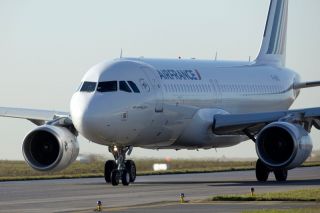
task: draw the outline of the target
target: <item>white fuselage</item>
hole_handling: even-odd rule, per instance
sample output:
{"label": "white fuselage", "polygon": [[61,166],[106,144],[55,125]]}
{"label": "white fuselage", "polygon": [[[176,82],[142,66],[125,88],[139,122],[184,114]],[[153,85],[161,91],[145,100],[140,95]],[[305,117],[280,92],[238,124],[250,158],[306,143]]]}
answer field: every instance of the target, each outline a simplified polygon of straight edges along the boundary
{"label": "white fuselage", "polygon": [[[70,106],[70,110],[74,126],[84,137],[93,142],[105,145],[129,145],[148,148],[187,148],[191,149],[198,148],[225,147],[234,145],[248,139],[243,136],[217,136],[212,133],[212,121],[215,114],[227,113],[234,114],[285,110],[289,108],[300,92],[293,89],[293,84],[299,82],[299,76],[294,72],[286,69],[268,65],[257,65],[247,62],[228,62],[193,60],[140,59],[122,58],[108,63],[104,62],[97,65],[90,69],[83,78],[80,89],[73,95]],[[111,82],[117,82],[117,87],[111,91],[97,91],[100,82]],[[134,92],[130,84],[130,91],[120,90],[119,82],[129,85],[129,81],[134,82],[140,92]],[[96,87],[88,91],[81,91],[84,82],[91,82],[91,86]]]}

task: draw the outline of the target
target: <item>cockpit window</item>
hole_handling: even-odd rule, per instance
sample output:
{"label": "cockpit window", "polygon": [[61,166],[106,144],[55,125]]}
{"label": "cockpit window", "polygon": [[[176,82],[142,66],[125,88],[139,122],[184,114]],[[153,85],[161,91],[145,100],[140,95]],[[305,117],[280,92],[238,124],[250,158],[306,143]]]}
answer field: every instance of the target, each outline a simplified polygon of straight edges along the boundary
{"label": "cockpit window", "polygon": [[96,87],[96,82],[90,82],[87,81],[83,82],[83,83],[80,90],[82,92],[94,92]]}
{"label": "cockpit window", "polygon": [[82,86],[83,82],[82,81],[78,87],[77,87],[76,91],[80,91],[80,90]]}
{"label": "cockpit window", "polygon": [[132,89],[135,93],[140,93],[139,89],[138,88],[134,82],[130,81],[128,81],[129,84]]}
{"label": "cockpit window", "polygon": [[99,82],[98,84],[97,91],[100,92],[113,92],[117,91],[117,81],[108,81],[104,82]]}
{"label": "cockpit window", "polygon": [[124,81],[119,81],[119,87],[120,91],[123,91],[131,93],[132,92],[130,88],[126,82]]}

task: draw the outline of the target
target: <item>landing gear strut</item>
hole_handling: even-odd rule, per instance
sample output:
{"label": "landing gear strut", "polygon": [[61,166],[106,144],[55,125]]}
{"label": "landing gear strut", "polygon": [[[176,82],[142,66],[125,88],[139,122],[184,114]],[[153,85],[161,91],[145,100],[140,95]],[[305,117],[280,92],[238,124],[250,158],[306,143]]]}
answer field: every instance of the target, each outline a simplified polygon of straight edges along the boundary
{"label": "landing gear strut", "polygon": [[115,160],[108,160],[105,164],[104,176],[107,183],[110,183],[115,186],[119,184],[119,183],[121,179],[122,184],[125,185],[129,185],[129,184],[134,182],[136,178],[136,167],[134,161],[130,160],[126,160],[126,154],[130,155],[132,151],[132,146],[126,147],[109,146],[109,153],[110,151],[113,155]]}

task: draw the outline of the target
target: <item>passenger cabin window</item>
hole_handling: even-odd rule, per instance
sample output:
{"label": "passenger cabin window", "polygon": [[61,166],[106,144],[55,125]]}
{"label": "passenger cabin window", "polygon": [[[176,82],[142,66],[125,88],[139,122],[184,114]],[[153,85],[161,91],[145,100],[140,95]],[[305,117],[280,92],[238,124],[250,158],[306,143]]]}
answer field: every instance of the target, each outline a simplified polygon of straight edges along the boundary
{"label": "passenger cabin window", "polygon": [[80,92],[94,92],[96,87],[96,82],[90,82],[87,81],[83,82],[83,83],[81,87]]}
{"label": "passenger cabin window", "polygon": [[130,88],[126,82],[124,81],[119,81],[119,87],[120,91],[122,91],[130,93],[132,92]]}
{"label": "passenger cabin window", "polygon": [[113,92],[117,91],[117,81],[108,81],[104,82],[99,82],[98,84],[97,91],[100,92]]}
{"label": "passenger cabin window", "polygon": [[134,82],[130,81],[128,81],[128,82],[130,86],[134,92],[135,93],[140,93],[139,89],[138,88]]}

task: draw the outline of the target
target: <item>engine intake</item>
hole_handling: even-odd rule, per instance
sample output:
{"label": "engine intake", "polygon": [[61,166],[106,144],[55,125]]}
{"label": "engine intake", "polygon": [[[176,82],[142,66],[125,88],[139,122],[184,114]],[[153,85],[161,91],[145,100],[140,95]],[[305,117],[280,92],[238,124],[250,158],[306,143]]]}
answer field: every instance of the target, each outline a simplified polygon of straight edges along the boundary
{"label": "engine intake", "polygon": [[261,130],[257,138],[256,143],[256,150],[259,157],[267,166],[273,169],[281,168],[290,169],[294,168],[301,165],[309,156],[312,150],[312,141],[307,131],[303,127],[299,125],[286,122],[275,122],[268,125]]}
{"label": "engine intake", "polygon": [[31,132],[26,136],[24,140],[22,149],[24,157],[29,166],[36,170],[41,171],[58,171],[63,169],[70,165],[77,157],[79,152],[79,146],[76,139],[76,136],[72,134],[69,130],[63,127],[45,125],[39,127]]}

